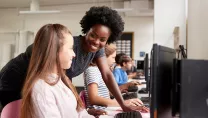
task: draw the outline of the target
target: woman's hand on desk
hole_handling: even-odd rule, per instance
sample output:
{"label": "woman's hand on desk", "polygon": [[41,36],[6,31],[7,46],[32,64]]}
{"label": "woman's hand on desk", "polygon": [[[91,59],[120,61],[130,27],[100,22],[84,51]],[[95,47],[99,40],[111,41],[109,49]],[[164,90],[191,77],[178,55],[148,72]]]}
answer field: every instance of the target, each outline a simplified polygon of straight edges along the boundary
{"label": "woman's hand on desk", "polygon": [[141,107],[143,107],[140,111],[140,112],[145,113],[149,113],[150,112],[149,108],[148,108],[144,106]]}
{"label": "woman's hand on desk", "polygon": [[122,106],[123,111],[126,112],[133,111],[137,111],[141,112],[146,113],[150,112],[148,108],[144,106],[133,106],[126,105]]}
{"label": "woman's hand on desk", "polygon": [[137,98],[133,99],[125,100],[125,104],[129,105],[130,106],[142,106],[143,104],[143,102]]}

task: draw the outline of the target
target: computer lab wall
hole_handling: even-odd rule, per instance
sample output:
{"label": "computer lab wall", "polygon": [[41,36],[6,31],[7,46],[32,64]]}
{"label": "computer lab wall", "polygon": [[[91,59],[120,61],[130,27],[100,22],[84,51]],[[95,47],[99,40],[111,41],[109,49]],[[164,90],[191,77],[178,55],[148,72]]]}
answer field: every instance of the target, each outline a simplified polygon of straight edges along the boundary
{"label": "computer lab wall", "polygon": [[208,14],[204,11],[207,11],[208,9],[208,1],[206,0],[189,0],[188,3],[188,29],[188,58],[197,59],[208,59]]}
{"label": "computer lab wall", "polygon": [[[0,64],[1,69],[10,59],[14,57],[20,53],[24,52],[27,46],[33,42],[34,37],[36,33],[40,27],[47,23],[61,23],[69,28],[73,35],[81,35],[81,28],[79,23],[81,19],[85,13],[85,11],[89,9],[94,4],[77,4],[75,5],[54,6],[40,7],[41,10],[63,9],[68,11],[60,14],[45,14],[23,15],[19,15],[18,12],[20,10],[27,10],[30,8],[22,8],[18,9],[14,8],[2,8],[0,11]],[[153,16],[144,17],[140,16],[128,17],[121,13],[120,13],[125,23],[125,27],[124,31],[129,32],[134,32],[134,59],[140,59],[139,52],[141,51],[150,52],[153,42]],[[77,86],[83,86],[84,84],[83,79],[83,75],[81,75],[73,79],[73,83]],[[118,2],[113,4],[115,8],[122,8],[123,5]],[[22,46],[20,46],[16,49],[15,45],[18,41],[16,40],[22,40],[18,43]],[[110,3],[102,3],[101,5],[110,5]]]}
{"label": "computer lab wall", "polygon": [[188,52],[188,58],[193,59],[208,59],[208,41],[207,37],[208,27],[208,14],[204,11],[208,11],[208,1],[206,0],[154,0],[154,43],[156,43],[173,48],[174,41],[173,30],[174,32],[174,27],[178,26],[179,28],[179,36],[180,44],[187,48]]}
{"label": "computer lab wall", "polygon": [[179,44],[186,46],[186,0],[154,0],[154,43],[158,43],[160,45],[166,46],[172,48],[174,48],[174,37],[173,32],[175,27],[179,27]]}

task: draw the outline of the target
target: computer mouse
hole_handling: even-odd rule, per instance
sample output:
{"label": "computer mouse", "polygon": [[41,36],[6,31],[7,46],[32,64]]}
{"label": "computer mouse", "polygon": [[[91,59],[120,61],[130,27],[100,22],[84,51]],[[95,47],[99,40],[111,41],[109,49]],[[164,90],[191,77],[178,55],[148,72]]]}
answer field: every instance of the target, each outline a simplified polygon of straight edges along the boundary
{"label": "computer mouse", "polygon": [[129,86],[127,91],[130,92],[137,92],[138,90],[138,86],[134,85],[133,86]]}
{"label": "computer mouse", "polygon": [[145,94],[149,92],[145,89],[142,89],[138,91],[138,93],[143,94]]}

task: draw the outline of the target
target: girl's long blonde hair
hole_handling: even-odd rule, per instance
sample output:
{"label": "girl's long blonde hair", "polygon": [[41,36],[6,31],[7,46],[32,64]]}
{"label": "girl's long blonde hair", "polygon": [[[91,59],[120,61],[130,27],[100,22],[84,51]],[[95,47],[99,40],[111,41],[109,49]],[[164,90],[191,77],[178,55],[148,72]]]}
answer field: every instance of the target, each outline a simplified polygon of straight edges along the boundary
{"label": "girl's long blonde hair", "polygon": [[[77,102],[77,109],[78,111],[82,109],[83,109],[83,104],[75,88],[72,84],[68,77],[66,76],[65,72],[66,71],[61,68],[60,64],[59,53],[61,46],[63,46],[64,35],[62,34],[67,33],[71,34],[69,30],[64,26],[60,24],[47,24],[42,27],[37,33],[33,46],[32,53],[26,78],[22,92],[22,97],[21,112],[20,117],[23,118],[34,118],[33,114],[35,113],[33,106],[32,97],[31,99],[32,90],[36,81],[40,78],[47,78],[48,74],[52,73],[54,67],[57,66],[58,74],[59,77],[68,88],[72,91],[76,98]],[[46,81],[49,85],[53,86],[54,85],[58,82],[58,80],[55,82],[51,83],[47,81]]]}

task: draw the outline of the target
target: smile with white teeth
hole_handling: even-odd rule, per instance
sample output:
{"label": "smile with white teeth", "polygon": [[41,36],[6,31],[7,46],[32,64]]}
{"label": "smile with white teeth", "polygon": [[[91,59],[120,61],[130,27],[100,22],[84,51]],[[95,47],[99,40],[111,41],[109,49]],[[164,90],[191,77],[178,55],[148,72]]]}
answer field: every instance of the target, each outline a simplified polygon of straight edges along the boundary
{"label": "smile with white teeth", "polygon": [[90,46],[94,49],[98,49],[98,47],[94,45],[92,45]]}

